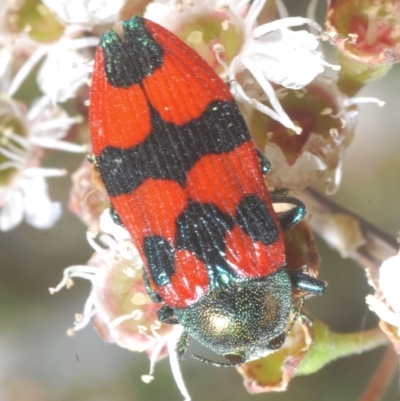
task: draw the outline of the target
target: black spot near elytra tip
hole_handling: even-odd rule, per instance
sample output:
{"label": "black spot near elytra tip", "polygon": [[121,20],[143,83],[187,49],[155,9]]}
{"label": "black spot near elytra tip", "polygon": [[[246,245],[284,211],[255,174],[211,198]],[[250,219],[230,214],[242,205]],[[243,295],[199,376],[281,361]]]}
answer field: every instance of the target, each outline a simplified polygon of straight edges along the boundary
{"label": "black spot near elytra tip", "polygon": [[141,83],[144,78],[150,75],[163,64],[163,48],[158,44],[147,30],[144,24],[144,19],[140,17],[134,17],[129,21],[122,22],[123,30],[123,38],[119,37],[116,32],[112,30],[102,35],[100,44],[103,51],[105,72],[109,83],[114,86],[127,88],[132,85]]}
{"label": "black spot near elytra tip", "polygon": [[163,286],[169,284],[172,276],[175,272],[174,261],[174,252],[170,244],[161,236],[149,236],[144,238],[143,245],[143,249],[151,276],[157,286]]}

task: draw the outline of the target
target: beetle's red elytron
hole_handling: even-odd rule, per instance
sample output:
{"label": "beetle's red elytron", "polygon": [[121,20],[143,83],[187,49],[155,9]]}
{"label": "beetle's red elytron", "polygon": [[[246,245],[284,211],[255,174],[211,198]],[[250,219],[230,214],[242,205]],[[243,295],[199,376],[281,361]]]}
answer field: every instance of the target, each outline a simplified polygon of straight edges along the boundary
{"label": "beetle's red elytron", "polygon": [[139,17],[133,17],[130,21],[117,23],[112,31],[103,35],[96,54],[90,102],[90,130],[96,164],[109,195],[115,215],[128,230],[144,261],[144,282],[153,301],[163,303],[158,314],[161,322],[182,325],[185,331],[178,345],[179,358],[185,353],[188,334],[224,357],[229,363],[215,365],[232,366],[263,357],[284,343],[291,305],[292,284],[312,295],[324,292],[324,283],[304,274],[286,271],[283,232],[301,220],[305,213],[304,205],[298,199],[274,195],[272,201],[290,203],[296,207],[278,217],[273,209],[270,196],[264,183],[263,174],[269,170],[269,162],[256,151],[244,121],[228,88],[205,61],[177,37],[157,24]]}

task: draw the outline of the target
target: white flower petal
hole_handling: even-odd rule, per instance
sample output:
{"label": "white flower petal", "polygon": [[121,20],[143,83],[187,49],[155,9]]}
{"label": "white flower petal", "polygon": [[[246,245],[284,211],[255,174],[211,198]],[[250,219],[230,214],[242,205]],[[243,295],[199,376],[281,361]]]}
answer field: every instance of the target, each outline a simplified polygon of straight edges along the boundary
{"label": "white flower petal", "polygon": [[400,335],[400,314],[396,313],[389,309],[387,305],[381,300],[375,296],[369,294],[366,298],[366,302],[370,310],[376,313],[379,318],[393,326],[398,327],[398,335]]}
{"label": "white flower petal", "polygon": [[8,88],[8,84],[10,81],[11,75],[12,57],[12,53],[6,48],[4,48],[0,50],[0,77],[2,77],[0,81],[0,92],[6,92]]}
{"label": "white flower petal", "polygon": [[7,92],[7,96],[11,97],[17,92],[21,85],[28,76],[39,61],[47,52],[47,46],[42,46],[37,49],[28,59],[18,71],[11,82]]}
{"label": "white flower petal", "polygon": [[390,258],[383,262],[380,268],[379,275],[379,282],[382,293],[391,307],[396,313],[400,313],[400,293],[399,289],[400,277],[400,255],[397,255]]}
{"label": "white flower petal", "polygon": [[299,89],[310,83],[324,69],[320,53],[315,51],[318,46],[318,42],[315,36],[305,31],[299,31],[295,32],[287,29],[282,29],[271,32],[259,39],[252,49],[253,54],[252,58],[255,64],[268,80],[292,89]]}
{"label": "white flower petal", "polygon": [[33,121],[42,117],[42,114],[47,114],[46,110],[48,110],[51,105],[50,97],[46,96],[41,96],[43,97],[37,98],[35,99],[27,113],[26,117],[28,121]]}
{"label": "white flower petal", "polygon": [[252,33],[254,38],[259,38],[264,35],[273,31],[281,29],[285,29],[291,27],[299,26],[307,24],[313,28],[318,32],[321,32],[322,30],[318,23],[311,19],[300,17],[281,17],[281,19],[278,19],[259,26],[254,29]]}
{"label": "white flower petal", "polygon": [[87,25],[111,23],[117,21],[119,12],[124,3],[124,0],[43,0],[44,3],[55,12],[60,19],[69,24],[87,24]]}
{"label": "white flower petal", "polygon": [[161,23],[164,27],[169,27],[164,23],[166,19],[171,19],[172,15],[171,14],[171,5],[166,2],[162,3],[161,2],[153,1],[147,5],[144,15],[144,17],[153,21],[159,24]]}
{"label": "white flower petal", "polygon": [[4,193],[0,195],[0,231],[6,231],[10,230],[16,226],[21,223],[24,213],[24,203],[22,193],[17,189],[7,189]]}
{"label": "white flower petal", "polygon": [[[178,339],[175,336],[171,335],[171,339],[168,341],[168,345],[169,359],[172,372],[176,383],[179,390],[181,394],[184,398],[184,401],[191,401],[191,398],[185,385],[181,371],[180,367],[180,363],[178,359],[177,351],[176,351]],[[183,329],[178,326],[174,331],[178,333],[182,333]]]}
{"label": "white flower petal", "polygon": [[50,50],[37,76],[37,81],[40,88],[45,94],[49,96],[53,103],[59,102],[63,102],[75,96],[78,89],[87,81],[88,73],[86,66],[84,66],[84,57],[75,51],[55,47]]}
{"label": "white flower petal", "polygon": [[287,188],[293,190],[301,190],[311,183],[321,172],[325,171],[327,167],[321,159],[307,151],[303,152],[301,156],[296,161],[291,167],[288,163],[285,156],[280,148],[273,144],[265,146],[265,154],[272,166],[272,170],[268,175],[268,182],[279,188]]}
{"label": "white flower petal", "polygon": [[[302,129],[294,124],[282,107],[271,84],[269,82],[263,75],[262,71],[258,69],[255,63],[251,58],[247,57],[243,57],[242,62],[245,66],[252,74],[257,81],[264,92],[268,97],[270,103],[273,108],[276,112],[276,117],[271,117],[279,121],[283,125],[291,129],[298,134],[301,134]],[[267,111],[265,105],[255,99],[254,99],[253,103],[253,107],[266,114],[270,116],[270,111]]]}
{"label": "white flower petal", "polygon": [[67,174],[67,170],[63,169],[52,168],[34,167],[29,167],[24,170],[24,176],[30,178],[43,177],[59,177],[64,176]]}
{"label": "white flower petal", "polygon": [[103,232],[111,235],[119,242],[130,240],[130,236],[127,230],[122,226],[115,224],[112,218],[110,213],[110,209],[105,209],[100,216],[100,228]]}
{"label": "white flower petal", "polygon": [[46,181],[40,177],[36,177],[33,179],[25,179],[22,188],[24,192],[24,200],[25,214],[27,223],[37,228],[42,229],[50,228],[57,222],[61,215],[61,204],[58,202],[53,202],[49,199]]}
{"label": "white flower petal", "polygon": [[84,145],[80,145],[64,141],[58,140],[51,138],[32,138],[31,142],[40,146],[44,148],[55,149],[75,153],[84,153],[88,151],[88,146]]}
{"label": "white flower petal", "polygon": [[[51,105],[50,97],[46,95],[34,101],[28,114],[29,130],[30,135],[29,140],[31,144],[42,146],[41,141],[46,142],[47,138],[51,142],[65,137],[72,125],[81,122],[81,116],[70,117],[65,111],[59,107]],[[62,149],[58,145],[57,141],[54,144],[57,149]],[[48,142],[46,147],[51,147]]]}

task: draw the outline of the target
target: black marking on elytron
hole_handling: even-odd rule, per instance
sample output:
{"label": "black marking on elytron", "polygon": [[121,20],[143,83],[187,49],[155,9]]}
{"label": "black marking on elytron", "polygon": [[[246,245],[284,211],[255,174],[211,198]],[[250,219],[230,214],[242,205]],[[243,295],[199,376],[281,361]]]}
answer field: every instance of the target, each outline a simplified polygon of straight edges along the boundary
{"label": "black marking on elytron", "polygon": [[225,246],[225,238],[226,232],[232,229],[234,225],[234,221],[232,217],[220,211],[218,207],[212,204],[206,204],[196,203],[191,201],[188,206],[176,220],[177,234],[176,243],[177,249],[186,249],[191,251],[201,260],[206,264],[221,264],[224,258]]}
{"label": "black marking on elytron", "polygon": [[162,301],[162,299],[160,295],[154,290],[151,288],[150,281],[147,274],[146,269],[142,269],[142,276],[144,285],[147,292],[149,296],[154,303],[158,303]]}
{"label": "black marking on elytron", "polygon": [[208,275],[210,279],[211,288],[225,284],[234,277],[234,273],[231,267],[226,260],[226,245],[225,241],[226,233],[234,227],[234,221],[232,217],[224,213],[216,206],[212,204],[203,204],[190,201],[188,206],[176,220],[177,235],[176,238],[176,248],[182,250],[189,250],[200,260],[204,263],[208,270]]}
{"label": "black marking on elytron", "polygon": [[150,274],[156,285],[161,286],[169,284],[172,276],[175,272],[174,261],[174,251],[170,244],[161,236],[146,236],[143,241],[143,248]]}
{"label": "black marking on elytron", "polygon": [[154,39],[145,27],[143,18],[134,16],[130,21],[126,21],[122,23],[123,29],[123,38],[121,39],[116,32],[112,30],[102,35],[100,43],[103,51],[104,61],[104,67],[108,82],[115,87],[122,87],[127,88],[132,85],[141,83],[144,78],[153,74],[154,70],[160,67],[163,63],[163,49]]}
{"label": "black marking on elytron", "polygon": [[97,158],[99,170],[110,197],[130,193],[149,178],[158,179],[172,179],[185,186],[186,176],[193,165],[202,157],[209,154],[219,154],[232,151],[242,144],[251,140],[247,128],[235,102],[215,101],[210,103],[201,116],[181,126],[165,122],[156,110],[151,109],[151,133],[146,137],[145,141],[136,146],[126,149],[108,146],[103,151]]}
{"label": "black marking on elytron", "polygon": [[277,240],[278,234],[276,227],[263,201],[255,195],[249,195],[242,200],[238,206],[235,218],[223,212],[215,205],[211,203],[197,203],[190,200],[187,207],[176,219],[176,227],[177,231],[174,248],[162,236],[148,236],[144,238],[143,247],[149,271],[155,283],[159,286],[170,284],[172,276],[175,272],[174,257],[175,250],[187,250],[193,253],[207,268],[212,288],[225,284],[236,276],[226,259],[226,233],[234,228],[236,223],[255,241],[259,241],[265,244],[271,244]]}
{"label": "black marking on elytron", "polygon": [[243,198],[237,207],[235,220],[238,225],[250,236],[253,241],[259,241],[267,245],[275,242],[278,238],[278,233],[277,228],[263,200],[255,195],[249,195]]}

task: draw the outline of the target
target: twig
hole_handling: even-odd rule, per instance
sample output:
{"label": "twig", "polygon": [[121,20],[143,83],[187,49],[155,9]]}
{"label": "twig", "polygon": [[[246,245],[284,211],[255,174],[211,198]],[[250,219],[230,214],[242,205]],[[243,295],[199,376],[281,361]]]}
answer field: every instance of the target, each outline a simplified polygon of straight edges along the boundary
{"label": "twig", "polygon": [[326,196],[312,189],[307,189],[297,196],[306,204],[311,228],[332,246],[334,245],[331,240],[332,234],[331,228],[326,225],[327,219],[340,215],[346,215],[357,223],[364,241],[357,247],[348,251],[346,255],[354,260],[366,270],[366,273],[371,285],[378,289],[379,267],[383,261],[392,256],[397,254],[399,246],[395,239],[385,233],[355,213],[338,204]]}

